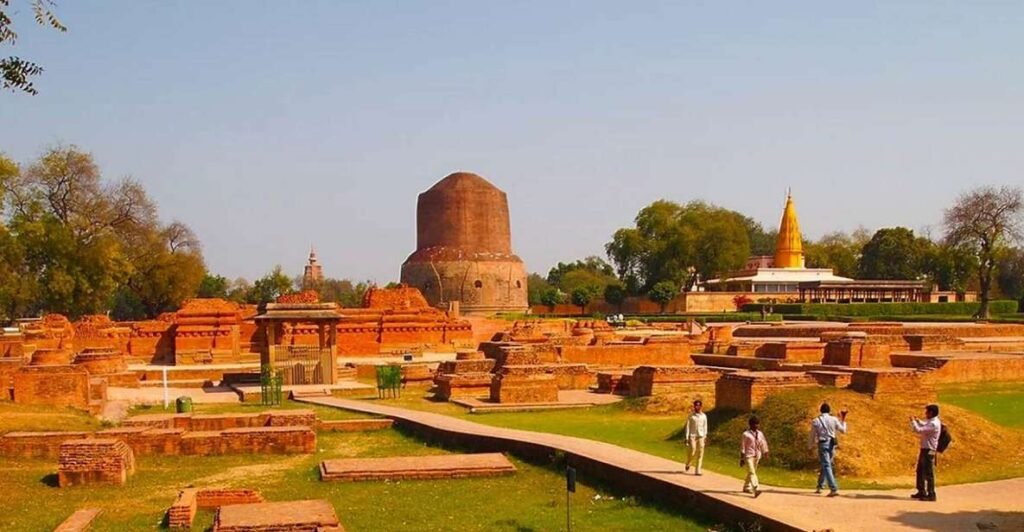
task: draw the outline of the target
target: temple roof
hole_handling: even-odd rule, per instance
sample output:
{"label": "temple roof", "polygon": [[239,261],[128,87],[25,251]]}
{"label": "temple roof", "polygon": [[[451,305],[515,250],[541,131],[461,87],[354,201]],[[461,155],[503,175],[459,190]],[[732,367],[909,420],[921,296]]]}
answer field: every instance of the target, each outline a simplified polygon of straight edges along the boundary
{"label": "temple roof", "polygon": [[791,194],[788,193],[783,215],[780,223],[773,267],[778,268],[804,268],[804,261],[802,247],[802,239],[795,209]]}

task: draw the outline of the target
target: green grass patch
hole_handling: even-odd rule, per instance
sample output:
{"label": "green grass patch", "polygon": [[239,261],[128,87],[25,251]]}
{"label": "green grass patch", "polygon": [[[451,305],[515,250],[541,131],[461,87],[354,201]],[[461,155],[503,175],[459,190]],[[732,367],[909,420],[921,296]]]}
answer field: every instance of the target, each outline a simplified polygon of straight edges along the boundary
{"label": "green grass patch", "polygon": [[978,383],[967,385],[948,385],[939,388],[939,398],[942,403],[952,404],[977,413],[989,420],[1004,426],[1024,428],[1024,383]]}
{"label": "green grass patch", "polygon": [[[551,465],[526,463],[512,458],[519,471],[514,475],[490,478],[414,481],[335,482],[325,483],[318,480],[317,466],[321,460],[332,458],[402,456],[460,452],[434,446],[395,430],[350,433],[319,433],[316,453],[311,455],[137,456],[137,470],[125,486],[54,487],[55,460],[22,459],[0,461],[0,530],[51,530],[77,508],[98,507],[104,510],[92,529],[97,531],[154,530],[165,528],[165,514],[180,488],[192,486],[240,487],[259,489],[268,501],[322,498],[331,502],[347,531],[446,531],[450,530],[491,531],[559,530],[565,526],[565,496],[563,475]],[[685,515],[672,508],[646,503],[589,481],[581,475],[577,493],[572,496],[574,528],[581,530],[705,530],[709,523]],[[203,405],[206,413],[224,413],[248,409],[248,405]],[[199,512],[193,530],[207,530],[212,524],[212,512]],[[66,429],[98,428],[73,415]],[[64,412],[39,410],[40,419],[65,419]],[[0,403],[0,412],[7,414],[11,406],[22,406]],[[358,417],[368,416],[335,409],[324,409]],[[32,427],[54,431],[54,425]],[[290,407],[308,407],[297,402]]]}

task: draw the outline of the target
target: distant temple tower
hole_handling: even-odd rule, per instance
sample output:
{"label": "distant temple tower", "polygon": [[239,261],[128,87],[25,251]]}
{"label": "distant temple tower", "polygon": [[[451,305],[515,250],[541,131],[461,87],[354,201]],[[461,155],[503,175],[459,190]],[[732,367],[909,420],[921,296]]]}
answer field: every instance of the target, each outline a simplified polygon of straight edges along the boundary
{"label": "distant temple tower", "polygon": [[777,244],[773,264],[774,268],[805,268],[805,262],[802,247],[802,238],[791,193],[787,193],[787,198],[777,238]]}
{"label": "distant temple tower", "polygon": [[307,264],[304,268],[304,271],[302,285],[304,289],[311,288],[321,283],[323,279],[322,267],[318,262],[314,248],[311,246]]}
{"label": "distant temple tower", "polygon": [[417,198],[417,248],[402,265],[401,281],[420,290],[432,306],[443,307],[452,302],[458,302],[461,313],[480,314],[526,311],[528,307],[525,265],[520,258],[512,253],[507,195],[482,177],[472,173],[458,172],[445,177]]}

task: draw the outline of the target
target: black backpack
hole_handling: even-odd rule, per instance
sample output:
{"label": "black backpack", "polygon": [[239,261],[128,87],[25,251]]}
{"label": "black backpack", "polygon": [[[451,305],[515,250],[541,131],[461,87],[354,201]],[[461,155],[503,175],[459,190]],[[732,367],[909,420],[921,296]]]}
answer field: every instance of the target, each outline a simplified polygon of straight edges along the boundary
{"label": "black backpack", "polygon": [[947,448],[951,445],[953,439],[950,433],[947,429],[945,425],[941,425],[940,432],[937,445],[937,452],[941,453],[945,452]]}

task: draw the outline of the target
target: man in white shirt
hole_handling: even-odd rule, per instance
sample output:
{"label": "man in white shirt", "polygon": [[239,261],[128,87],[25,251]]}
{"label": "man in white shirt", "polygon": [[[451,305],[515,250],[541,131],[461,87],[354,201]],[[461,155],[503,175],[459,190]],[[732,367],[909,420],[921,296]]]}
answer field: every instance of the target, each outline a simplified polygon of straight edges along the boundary
{"label": "man in white shirt", "polygon": [[824,485],[827,481],[830,489],[828,497],[834,497],[838,495],[838,486],[835,478],[833,464],[837,442],[836,437],[837,432],[847,433],[847,426],[845,421],[847,414],[846,410],[841,411],[839,419],[830,415],[831,409],[829,403],[823,403],[819,409],[820,415],[812,420],[808,443],[810,448],[817,450],[820,464],[816,493],[821,493]]}
{"label": "man in white shirt", "polygon": [[931,404],[926,406],[925,410],[926,420],[921,420],[915,417],[911,417],[911,429],[918,434],[920,441],[920,448],[916,471],[916,484],[917,492],[910,497],[927,501],[936,501],[934,470],[935,462],[941,431],[941,422],[939,418],[939,405]]}
{"label": "man in white shirt", "polygon": [[707,417],[702,411],[702,401],[700,399],[693,401],[693,410],[687,421],[685,431],[685,437],[689,447],[689,451],[685,469],[688,472],[694,460],[696,460],[696,465],[695,474],[699,476],[702,475],[702,465],[707,434]]}

